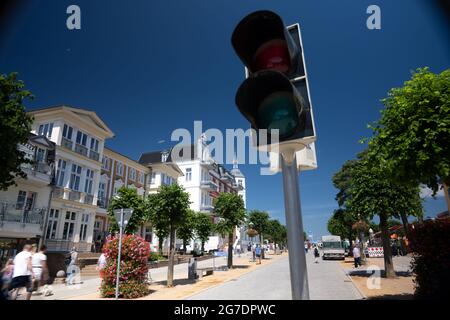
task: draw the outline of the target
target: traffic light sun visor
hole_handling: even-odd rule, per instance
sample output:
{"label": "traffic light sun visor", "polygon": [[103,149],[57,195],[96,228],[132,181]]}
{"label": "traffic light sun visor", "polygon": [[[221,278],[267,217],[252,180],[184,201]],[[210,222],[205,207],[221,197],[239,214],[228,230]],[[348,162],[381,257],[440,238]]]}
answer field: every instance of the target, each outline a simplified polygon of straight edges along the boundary
{"label": "traffic light sun visor", "polygon": [[[236,52],[244,64],[249,68],[252,73],[261,70],[265,63],[261,63],[261,58],[267,57],[268,53],[272,52],[281,57],[283,61],[290,60],[289,52],[287,48],[285,30],[282,19],[276,14],[270,11],[257,11],[245,17],[238,25],[235,29],[232,36],[232,44]],[[273,43],[274,39],[278,41],[278,46],[274,47]],[[261,57],[261,49],[264,53]],[[288,70],[290,66],[290,62],[288,62]],[[272,48],[268,51],[268,46]],[[281,69],[285,70],[286,66]],[[286,71],[278,70],[282,72]]]}

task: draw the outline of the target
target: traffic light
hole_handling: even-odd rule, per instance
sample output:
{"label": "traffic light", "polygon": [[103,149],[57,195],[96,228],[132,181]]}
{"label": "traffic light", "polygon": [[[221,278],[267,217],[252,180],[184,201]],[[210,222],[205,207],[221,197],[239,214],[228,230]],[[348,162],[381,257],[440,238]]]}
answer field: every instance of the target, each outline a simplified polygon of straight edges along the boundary
{"label": "traffic light", "polygon": [[279,147],[289,145],[289,147],[299,150],[315,140],[315,131],[303,54],[299,24],[286,28],[281,18],[276,14],[270,11],[258,11],[250,14],[240,21],[233,33],[231,41],[236,53],[246,67],[247,78],[238,89],[236,96],[236,105],[240,111],[250,123],[253,129],[268,129],[268,135],[265,140],[260,140],[260,135],[256,134],[253,138],[255,145],[259,147],[270,145],[270,129],[279,129]]}

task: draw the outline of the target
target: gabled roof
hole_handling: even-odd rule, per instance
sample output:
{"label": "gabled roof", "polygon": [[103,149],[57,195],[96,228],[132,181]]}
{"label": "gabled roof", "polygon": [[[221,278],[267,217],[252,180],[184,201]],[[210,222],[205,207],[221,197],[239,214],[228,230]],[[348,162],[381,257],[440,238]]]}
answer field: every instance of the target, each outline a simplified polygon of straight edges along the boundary
{"label": "gabled roof", "polygon": [[112,137],[115,135],[112,131],[101,119],[94,111],[63,105],[57,105],[59,106],[54,106],[36,109],[32,110],[28,112],[31,116],[32,115],[40,114],[48,112],[65,111],[70,112],[81,120],[81,121],[91,125],[94,125],[99,128],[106,133],[106,137]]}
{"label": "gabled roof", "polygon": [[32,133],[30,133],[29,138],[29,142],[34,144],[38,144],[45,147],[49,149],[54,149],[55,147],[55,143],[51,141],[46,137],[41,135],[41,136],[36,135]]}

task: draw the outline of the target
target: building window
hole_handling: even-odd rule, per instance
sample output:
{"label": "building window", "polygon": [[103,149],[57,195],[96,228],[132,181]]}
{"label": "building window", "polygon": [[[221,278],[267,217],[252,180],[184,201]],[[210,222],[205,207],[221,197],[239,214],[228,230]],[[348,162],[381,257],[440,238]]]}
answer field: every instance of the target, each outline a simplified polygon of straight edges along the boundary
{"label": "building window", "polygon": [[102,168],[106,170],[109,170],[109,158],[105,156],[104,155],[102,162]]}
{"label": "building window", "polygon": [[90,169],[87,169],[86,174],[86,178],[84,192],[88,194],[92,194],[93,179],[94,175],[94,171]]}
{"label": "building window", "polygon": [[65,160],[59,159],[58,161],[58,165],[56,177],[56,184],[59,186],[63,186],[66,167],[66,162]]}
{"label": "building window", "polygon": [[82,214],[82,217],[80,229],[80,241],[86,241],[87,234],[87,230],[89,219],[89,214]]}
{"label": "building window", "polygon": [[136,169],[132,168],[130,170],[130,179],[134,181],[136,181]]}
{"label": "building window", "polygon": [[156,180],[156,172],[152,172],[151,175],[150,184],[155,184]]}
{"label": "building window", "polygon": [[80,131],[78,131],[77,134],[76,139],[76,143],[78,144],[86,147],[87,143],[87,134],[83,133]]}
{"label": "building window", "polygon": [[70,189],[77,191],[79,191],[80,187],[81,172],[82,170],[81,166],[74,164],[72,164],[72,168],[69,185]]}
{"label": "building window", "polygon": [[99,185],[98,197],[101,201],[105,200],[105,193],[106,187],[106,183],[101,182]]}
{"label": "building window", "polygon": [[51,138],[53,127],[53,123],[48,123],[46,124],[41,124],[39,127],[38,131],[38,135],[40,135],[44,136],[48,138]]}
{"label": "building window", "polygon": [[142,172],[140,172],[139,175],[139,181],[141,184],[145,184],[145,174]]}
{"label": "building window", "polygon": [[169,153],[167,152],[163,153],[162,154],[162,162],[166,162],[168,158]]}
{"label": "building window", "polygon": [[242,187],[243,186],[242,181],[240,178],[238,181],[238,185]]}
{"label": "building window", "polygon": [[63,130],[63,137],[69,140],[71,140],[72,139],[73,129],[72,127],[65,124],[64,123]]}
{"label": "building window", "polygon": [[99,142],[97,139],[93,138],[91,138],[90,147],[90,149],[96,152],[98,152]]}
{"label": "building window", "polygon": [[51,209],[50,211],[47,229],[46,234],[46,239],[56,239],[57,228],[59,215],[59,210],[57,209]]}
{"label": "building window", "polygon": [[65,217],[64,227],[63,232],[63,237],[62,235],[63,240],[73,240],[74,231],[75,227],[76,219],[76,212],[73,212],[67,211]]}
{"label": "building window", "polygon": [[121,162],[117,162],[116,170],[116,174],[120,175],[121,177],[123,174],[123,164]]}
{"label": "building window", "polygon": [[46,150],[41,148],[38,148],[36,154],[36,162],[41,163],[45,163],[46,159]]}
{"label": "building window", "polygon": [[186,168],[186,172],[185,175],[186,173],[185,179],[186,177],[186,181],[191,181],[192,179],[192,168]]}
{"label": "building window", "polygon": [[20,190],[18,194],[16,205],[16,209],[18,210],[22,210],[24,208],[26,197],[27,192],[25,191]]}

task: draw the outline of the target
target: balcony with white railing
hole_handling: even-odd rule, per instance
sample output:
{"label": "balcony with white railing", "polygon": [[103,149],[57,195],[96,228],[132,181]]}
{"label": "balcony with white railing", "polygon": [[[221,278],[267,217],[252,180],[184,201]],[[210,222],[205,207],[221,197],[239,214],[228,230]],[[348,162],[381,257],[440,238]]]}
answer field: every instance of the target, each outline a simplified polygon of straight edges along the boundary
{"label": "balcony with white railing", "polygon": [[6,236],[12,237],[15,236],[34,237],[42,234],[42,230],[45,214],[46,216],[47,208],[39,208],[27,209],[14,203],[2,202],[4,203],[0,203],[0,231]]}
{"label": "balcony with white railing", "polygon": [[87,204],[93,205],[94,196],[89,194],[85,194],[84,199],[84,203]]}
{"label": "balcony with white railing", "polygon": [[26,163],[21,165],[21,167],[23,171],[27,176],[28,180],[47,185],[51,183],[52,181],[53,174],[53,170],[51,166],[46,163],[42,162],[38,162],[36,163]]}
{"label": "balcony with white railing", "polygon": [[216,183],[211,180],[202,180],[200,186],[202,189],[206,189],[212,191],[216,191],[218,186]]}
{"label": "balcony with white railing", "polygon": [[80,144],[76,143],[75,146],[74,152],[75,151],[77,153],[87,157],[88,155],[88,148]]}
{"label": "balcony with white railing", "polygon": [[61,144],[61,146],[67,149],[72,150],[73,150],[73,141],[70,140],[64,137],[62,137]]}
{"label": "balcony with white railing", "polygon": [[89,158],[95,161],[99,161],[100,160],[100,156],[99,153],[93,150],[90,150],[89,153]]}
{"label": "balcony with white railing", "polygon": [[78,201],[78,203],[81,199],[81,192],[72,190],[69,191],[68,200],[74,201]]}

